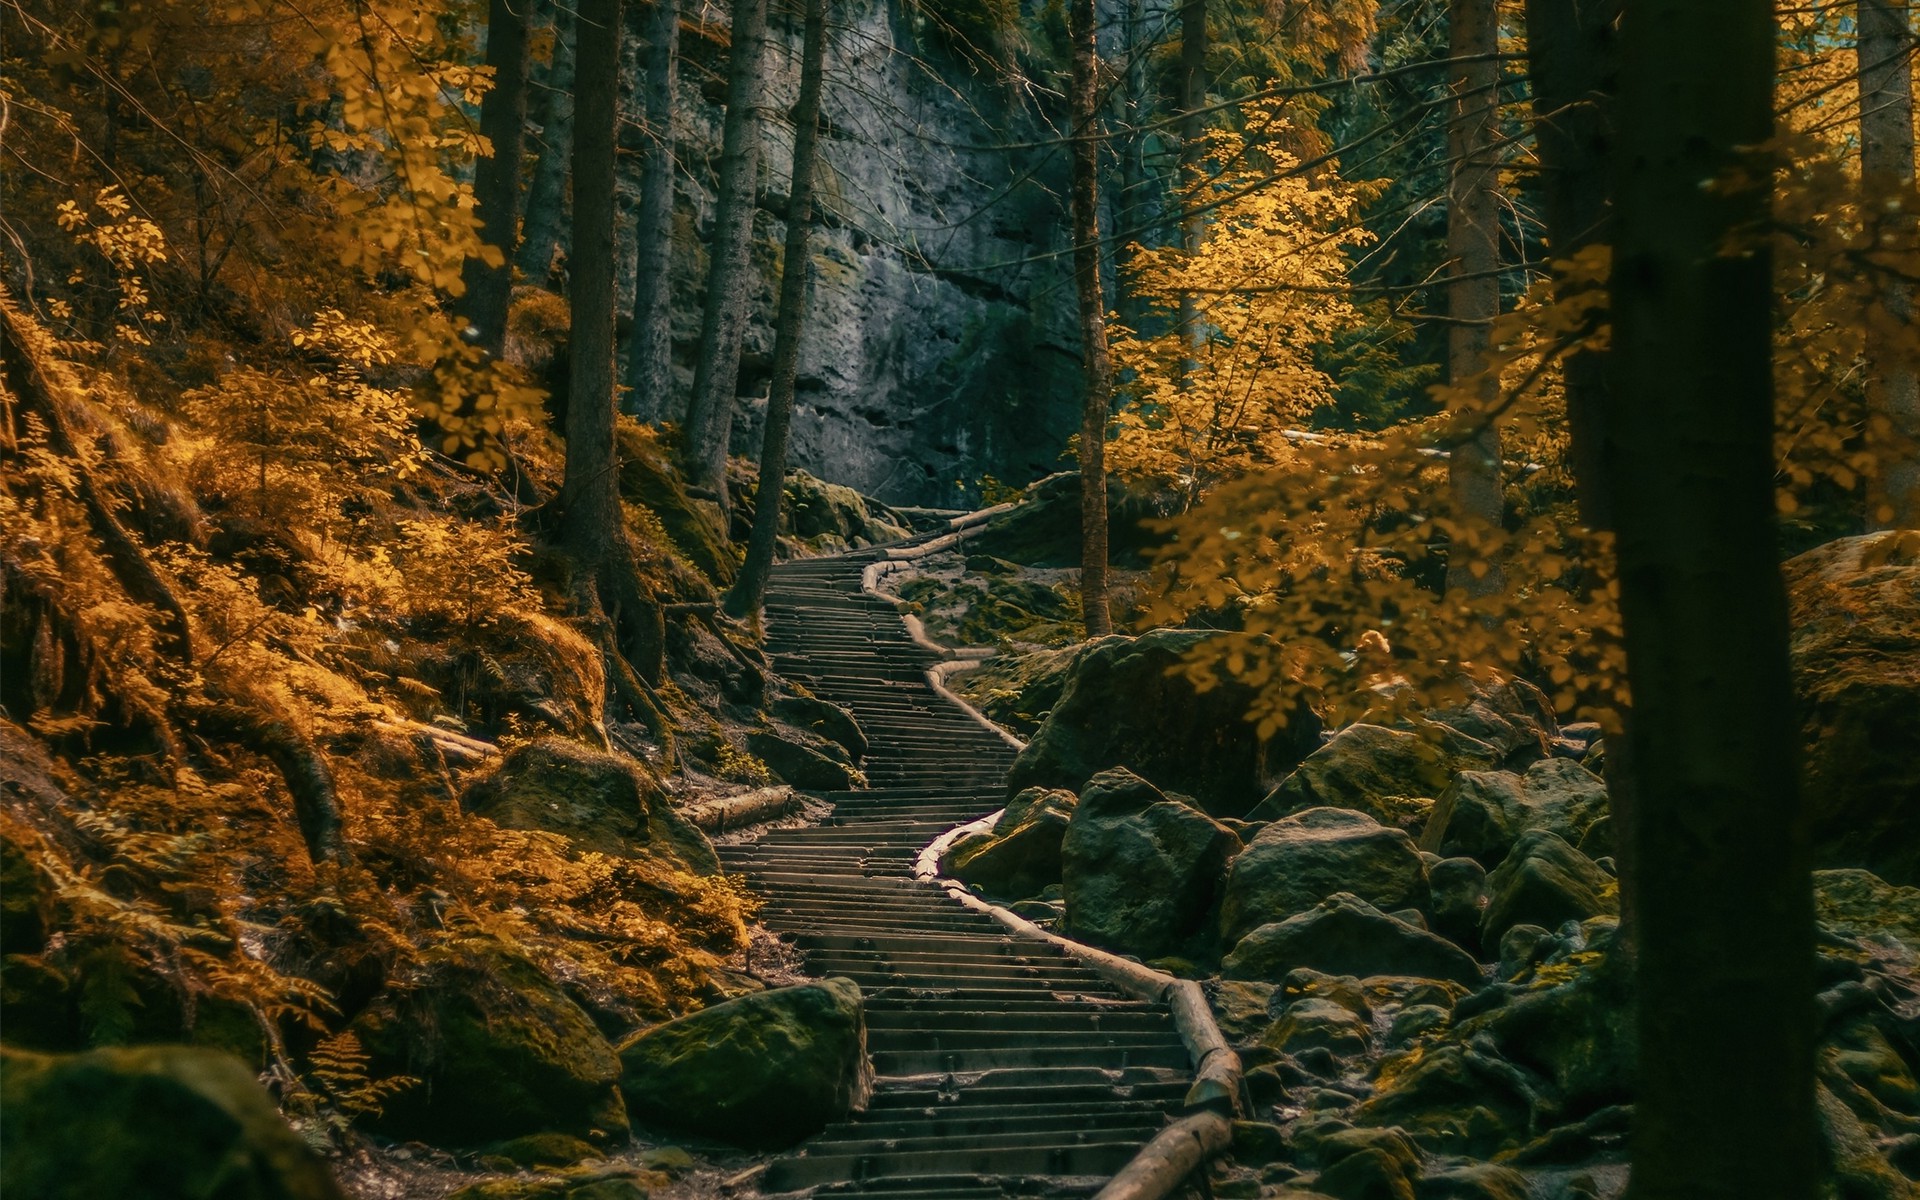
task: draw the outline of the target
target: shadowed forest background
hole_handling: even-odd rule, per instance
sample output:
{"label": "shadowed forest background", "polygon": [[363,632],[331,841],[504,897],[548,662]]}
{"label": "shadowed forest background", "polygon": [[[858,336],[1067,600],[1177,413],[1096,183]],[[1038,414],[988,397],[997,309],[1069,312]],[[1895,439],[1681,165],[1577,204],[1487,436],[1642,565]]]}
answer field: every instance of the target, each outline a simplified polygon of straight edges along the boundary
{"label": "shadowed forest background", "polygon": [[[1896,0],[1775,6],[1694,0],[3,0],[0,23],[0,1179],[9,1195],[540,1199],[761,1194],[768,1157],[862,1108],[869,1065],[859,999],[825,991],[727,855],[758,836],[826,822],[826,800],[866,791],[882,740],[776,641],[778,565],[850,552],[890,565],[866,587],[901,611],[935,678],[1023,743],[993,821],[944,847],[939,873],[1042,928],[1196,983],[1245,1074],[1211,1104],[1232,1126],[1164,1195],[1429,1200],[1920,1196],[1920,204],[1915,178],[1915,14]],[[770,1023],[811,1047],[847,1018],[852,1059],[717,1050]],[[1093,1193],[1042,1173],[1012,1190]]]}

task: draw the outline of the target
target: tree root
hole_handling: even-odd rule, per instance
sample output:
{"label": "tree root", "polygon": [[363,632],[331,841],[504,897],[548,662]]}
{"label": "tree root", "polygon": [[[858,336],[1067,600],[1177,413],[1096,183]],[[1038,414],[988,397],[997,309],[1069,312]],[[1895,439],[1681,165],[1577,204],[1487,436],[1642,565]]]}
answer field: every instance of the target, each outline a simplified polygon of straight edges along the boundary
{"label": "tree root", "polygon": [[338,793],[331,770],[316,746],[285,717],[224,700],[183,700],[174,705],[175,716],[183,725],[213,739],[233,743],[269,759],[279,771],[291,794],[297,823],[313,864],[343,864],[351,861],[344,839]]}

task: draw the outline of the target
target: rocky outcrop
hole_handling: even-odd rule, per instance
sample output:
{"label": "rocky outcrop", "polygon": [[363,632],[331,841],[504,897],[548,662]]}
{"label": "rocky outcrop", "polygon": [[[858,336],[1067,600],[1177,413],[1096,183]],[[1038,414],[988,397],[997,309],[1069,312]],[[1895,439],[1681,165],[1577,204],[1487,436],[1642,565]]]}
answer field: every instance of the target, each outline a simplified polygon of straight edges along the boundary
{"label": "rocky outcrop", "polygon": [[1790,653],[1802,724],[1804,794],[1813,819],[1817,866],[1865,868],[1896,884],[1920,884],[1920,530],[1874,534],[1832,542],[1790,560],[1784,568],[1793,624]]}
{"label": "rocky outcrop", "polygon": [[375,1077],[409,1076],[420,1081],[387,1099],[374,1127],[393,1135],[461,1147],[550,1130],[595,1139],[624,1138],[627,1119],[615,1084],[621,1075],[619,1059],[586,1012],[538,967],[497,944],[470,939],[430,953],[414,977],[380,995],[350,1026],[369,1055],[369,1074]]}
{"label": "rocky outcrop", "polygon": [[1231,945],[1252,929],[1305,912],[1336,892],[1350,892],[1383,910],[1425,906],[1428,900],[1427,869],[1411,839],[1403,831],[1383,826],[1364,813],[1317,807],[1268,825],[1231,861],[1222,901],[1221,924],[1224,944]]}
{"label": "rocky outcrop", "polygon": [[564,834],[580,848],[618,857],[650,857],[699,875],[718,874],[719,862],[708,839],[676,812],[643,766],[632,759],[594,750],[560,739],[546,739],[516,748],[494,770],[470,786],[461,798],[463,807],[506,828],[539,830]]}
{"label": "rocky outcrop", "polygon": [[1577,763],[1565,758],[1547,758],[1534,762],[1524,773],[1460,771],[1440,796],[1421,835],[1421,848],[1449,857],[1470,856],[1490,868],[1498,866],[1523,833],[1538,829],[1552,832],[1572,845],[1579,845],[1597,822],[1607,815],[1607,790],[1600,778]]}
{"label": "rocky outcrop", "polygon": [[1247,715],[1256,696],[1249,686],[1222,681],[1203,692],[1179,668],[1188,653],[1217,635],[1206,631],[1162,629],[1134,638],[1116,635],[1091,643],[1074,658],[1061,697],[1017,760],[1008,782],[1010,795],[1034,786],[1076,790],[1099,771],[1121,766],[1165,788],[1190,795],[1215,816],[1239,816],[1257,801],[1266,785],[1298,761],[1310,744],[1312,727],[1306,715],[1275,737],[1262,737]]}
{"label": "rocky outcrop", "polygon": [[644,1031],[620,1045],[621,1085],[634,1120],[744,1146],[773,1147],[791,1144],[866,1106],[873,1076],[866,1055],[866,1025],[860,988],[849,979],[834,978],[811,984],[770,990],[720,1004]]}
{"label": "rocky outcrop", "polygon": [[1098,773],[1081,793],[1062,843],[1063,892],[1066,907],[1065,922],[1074,937],[1150,959],[1189,952],[1196,939],[1208,940],[1214,923],[1225,864],[1241,843],[1231,830],[1177,797],[1170,797],[1126,769]]}
{"label": "rocky outcrop", "polygon": [[998,898],[1018,899],[1034,896],[1062,879],[1062,844],[1078,799],[1069,791],[1032,788],[1015,797],[988,832],[957,842],[942,861],[942,872]]}
{"label": "rocky outcrop", "polygon": [[911,533],[906,521],[885,506],[868,500],[853,488],[824,481],[802,470],[788,471],[784,486],[785,500],[781,513],[783,534],[796,540],[810,554],[830,553],[888,543],[906,538]]}
{"label": "rocky outcrop", "polygon": [[212,1050],[175,1046],[101,1049],[78,1055],[43,1055],[10,1049],[0,1051],[0,1187],[10,1196],[65,1200],[100,1197],[143,1197],[152,1200],[342,1200],[326,1165],[280,1116],[272,1099],[238,1059]]}
{"label": "rocky outcrop", "polygon": [[841,743],[793,728],[769,725],[749,732],[746,737],[748,750],[762,761],[777,778],[796,787],[827,791],[844,791],[860,786],[863,778]]}
{"label": "rocky outcrop", "polygon": [[1255,929],[1239,941],[1222,963],[1222,974],[1231,979],[1280,980],[1301,967],[1329,974],[1361,977],[1395,975],[1441,980],[1477,988],[1485,979],[1475,959],[1454,944],[1385,913],[1353,895],[1340,892],[1305,913]]}

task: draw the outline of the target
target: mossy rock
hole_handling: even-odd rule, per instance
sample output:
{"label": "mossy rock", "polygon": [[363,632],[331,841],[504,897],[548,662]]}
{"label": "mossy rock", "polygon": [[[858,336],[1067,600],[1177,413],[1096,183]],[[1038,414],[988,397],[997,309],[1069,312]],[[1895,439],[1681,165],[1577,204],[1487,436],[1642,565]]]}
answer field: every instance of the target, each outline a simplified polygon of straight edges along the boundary
{"label": "mossy rock", "polygon": [[1857,869],[1815,871],[1814,880],[1816,911],[1819,921],[1833,930],[1853,936],[1890,935],[1920,952],[1920,888],[1892,885],[1869,872]]}
{"label": "mossy rock", "polygon": [[1307,911],[1335,892],[1349,892],[1384,910],[1426,906],[1429,896],[1427,869],[1411,838],[1403,830],[1383,826],[1362,811],[1315,808],[1266,825],[1230,863],[1222,903],[1222,935],[1229,945],[1254,928]]}
{"label": "mossy rock", "polygon": [[1817,867],[1862,867],[1897,885],[1920,885],[1920,531],[1892,531],[1838,540],[1790,559],[1783,567],[1792,618],[1790,656],[1802,723],[1803,794],[1811,817]]}
{"label": "mossy rock", "polygon": [[1239,817],[1257,802],[1271,782],[1299,762],[1315,742],[1313,722],[1305,712],[1277,735],[1264,738],[1247,718],[1257,699],[1255,689],[1227,681],[1202,692],[1181,668],[1188,655],[1223,636],[1212,631],[1163,629],[1134,638],[1115,635],[1091,643],[1073,658],[1059,701],[1015,761],[1008,780],[1009,796],[1034,786],[1078,791],[1095,773],[1123,767],[1163,788],[1192,796],[1213,816]]}
{"label": "mossy rock", "polygon": [[844,485],[829,483],[798,469],[788,471],[784,483],[785,502],[781,515],[781,533],[797,538],[816,550],[837,550],[872,546],[902,540],[911,535],[909,524],[885,506]]}
{"label": "mossy rock", "polygon": [[1223,961],[1222,970],[1227,978],[1281,980],[1301,966],[1332,975],[1372,976],[1395,975],[1440,980],[1475,988],[1485,980],[1476,960],[1449,941],[1392,917],[1352,894],[1338,893],[1305,913],[1257,928],[1241,939]]}
{"label": "mossy rock", "polygon": [[1440,795],[1458,770],[1491,768],[1500,757],[1495,749],[1437,725],[1418,733],[1362,723],[1346,727],[1316,749],[1247,816],[1253,820],[1272,820],[1317,807],[1348,809],[1366,813],[1384,824],[1408,827],[1426,818],[1426,798]]}
{"label": "mossy rock", "polygon": [[989,833],[957,843],[942,861],[942,872],[997,897],[1023,900],[1062,880],[1061,848],[1077,799],[1071,792],[1033,788],[1021,793],[1004,811]]}
{"label": "mossy rock", "polygon": [[342,1194],[323,1162],[283,1120],[270,1097],[239,1060],[214,1050],[177,1046],[147,1046],[51,1056],[0,1048],[0,1192],[24,1200],[98,1200],[105,1197],[142,1197],[151,1200],[341,1200]]}
{"label": "mossy rock", "polygon": [[744,1146],[767,1147],[790,1145],[865,1107],[873,1081],[866,1055],[866,1028],[860,988],[849,979],[834,978],[806,985],[774,989],[717,1005],[644,1031],[620,1045],[621,1086],[636,1121]]}
{"label": "mossy rock", "polygon": [[746,735],[747,748],[780,780],[797,788],[819,791],[847,791],[861,786],[864,780],[845,749],[839,743],[788,727],[769,726],[751,731]]}
{"label": "mossy rock", "polygon": [[1404,1130],[1428,1153],[1484,1159],[1528,1141],[1535,1124],[1538,1100],[1512,1066],[1460,1045],[1449,1044],[1429,1049],[1417,1048],[1381,1064],[1374,1093],[1354,1114],[1361,1125]]}
{"label": "mossy rock", "polygon": [[487,1155],[504,1159],[522,1168],[571,1166],[586,1160],[605,1158],[604,1153],[590,1143],[570,1134],[547,1132],[525,1135],[495,1145],[487,1149]]}
{"label": "mossy rock", "polygon": [[1565,923],[1618,913],[1618,886],[1607,874],[1554,832],[1538,828],[1523,835],[1487,882],[1488,903],[1481,924],[1481,947],[1496,949],[1503,934],[1519,924],[1534,924],[1553,931]]}
{"label": "mossy rock", "polygon": [[1439,798],[1422,833],[1421,848],[1449,857],[1471,857],[1490,869],[1499,866],[1523,834],[1538,829],[1549,831],[1577,846],[1608,813],[1607,789],[1599,777],[1575,762],[1560,757],[1536,761],[1523,773],[1459,771]]}
{"label": "mossy rock", "polygon": [[421,1081],[389,1099],[373,1126],[388,1134],[458,1147],[552,1131],[583,1138],[623,1138],[627,1122],[615,1084],[620,1075],[619,1059],[586,1012],[531,962],[496,944],[471,940],[429,953],[416,979],[377,998],[351,1025],[370,1057],[370,1076],[411,1076]]}
{"label": "mossy rock", "polygon": [[469,648],[441,642],[411,646],[423,676],[443,697],[463,697],[467,708],[459,715],[489,729],[500,729],[512,717],[537,730],[549,730],[571,738],[596,737],[606,705],[606,681],[603,660],[598,650],[569,624],[535,612],[504,614],[478,635],[478,644]]}
{"label": "mossy rock", "polygon": [[1004,652],[984,661],[980,667],[953,676],[948,685],[995,722],[1021,736],[1029,739],[1057,706],[1070,677],[1072,664],[1085,647],[1077,645],[1061,648]]}
{"label": "mossy rock", "polygon": [[513,749],[496,768],[469,786],[460,798],[463,808],[507,828],[563,833],[580,848],[618,857],[654,859],[699,875],[719,874],[718,858],[709,840],[672,807],[662,789],[643,765],[630,758],[591,749],[563,739],[549,738]]}
{"label": "mossy rock", "polygon": [[1067,924],[1075,937],[1148,959],[1186,953],[1196,942],[1211,943],[1226,862],[1240,844],[1234,833],[1179,797],[1169,796],[1128,770],[1118,768],[1095,775],[1082,792],[1062,843],[1062,875]]}

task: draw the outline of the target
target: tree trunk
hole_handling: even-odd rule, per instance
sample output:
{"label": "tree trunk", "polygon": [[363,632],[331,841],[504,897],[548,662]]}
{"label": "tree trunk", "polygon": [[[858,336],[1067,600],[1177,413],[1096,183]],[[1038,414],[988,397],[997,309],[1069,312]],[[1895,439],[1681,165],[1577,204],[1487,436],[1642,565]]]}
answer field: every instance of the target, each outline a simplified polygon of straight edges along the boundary
{"label": "tree trunk", "polygon": [[[1554,260],[1569,260],[1586,247],[1610,243],[1614,123],[1613,102],[1618,76],[1617,24],[1621,0],[1527,0],[1525,22],[1547,240]],[[1608,402],[1608,362],[1604,352],[1583,348],[1563,360],[1563,386],[1571,435],[1576,500],[1582,521],[1593,530],[1611,529],[1603,464],[1604,421]],[[1637,926],[1633,863],[1634,812],[1630,747],[1622,729],[1612,729],[1605,773],[1622,887],[1620,899],[1622,935],[1630,942]]]}
{"label": "tree trunk", "polygon": [[[1456,60],[1448,82],[1454,96],[1448,124],[1449,176],[1447,240],[1452,276],[1448,286],[1448,382],[1457,388],[1484,370],[1489,328],[1499,309],[1498,157],[1495,148],[1498,105],[1497,6],[1494,0],[1454,0],[1450,7],[1449,56]],[[1488,416],[1484,429],[1452,448],[1448,469],[1452,516],[1458,527],[1450,553],[1446,587],[1476,596],[1494,593],[1502,584],[1497,564],[1472,542],[1499,529],[1503,513],[1498,429]],[[1493,403],[1496,381],[1489,380],[1470,398],[1456,398],[1458,404],[1478,408]]]}
{"label": "tree trunk", "polygon": [[527,13],[531,0],[490,0],[485,62],[494,72],[493,85],[482,100],[481,132],[491,144],[492,154],[478,163],[474,188],[483,243],[498,249],[502,260],[494,266],[479,257],[469,257],[463,267],[464,296],[460,308],[470,328],[470,338],[495,359],[502,353],[512,288],[512,257],[519,224],[519,188],[527,111],[528,54]]}
{"label": "tree trunk", "polygon": [[764,431],[757,502],[744,565],[727,600],[728,611],[739,617],[757,612],[762,605],[777,538],[784,495],[784,478],[794,399],[800,339],[806,317],[812,222],[825,39],[825,0],[806,0],[800,88],[794,116],[795,136],[781,286],[776,323],[773,370]]}
{"label": "tree trunk", "polygon": [[1112,391],[1112,377],[1101,274],[1098,183],[1099,143],[1090,136],[1095,132],[1097,100],[1095,0],[1071,0],[1071,59],[1070,132],[1073,136],[1071,166],[1071,221],[1074,244],[1074,267],[1086,381],[1079,452],[1082,510],[1082,605],[1087,636],[1098,637],[1112,632],[1108,600],[1108,536],[1105,441]]}
{"label": "tree trunk", "polygon": [[632,411],[642,420],[657,421],[672,415],[671,300],[669,292],[674,184],[673,111],[677,69],[678,0],[653,0],[647,9],[643,109],[644,149],[641,160],[641,195],[636,224],[637,247],[634,297],[627,353],[627,376]]}
{"label": "tree trunk", "polygon": [[567,214],[568,166],[572,152],[575,98],[576,10],[572,4],[555,5],[552,60],[547,75],[540,151],[527,195],[521,245],[515,263],[530,284],[546,288],[551,282],[555,254],[559,248]]}
{"label": "tree trunk", "polygon": [[618,495],[614,432],[616,390],[614,276],[616,123],[621,0],[580,0],[576,7],[577,65],[572,164],[573,232],[569,293],[572,311],[569,394],[566,422],[566,460],[562,491],[565,544],[584,574],[593,572],[624,539]]}
{"label": "tree trunk", "polygon": [[[1526,32],[1548,246],[1554,260],[1569,260],[1588,246],[1608,244],[1610,236],[1610,178],[1613,131],[1612,98],[1617,86],[1616,26],[1621,0],[1526,0]],[[1576,496],[1582,520],[1592,530],[1610,528],[1600,467],[1601,425],[1607,401],[1606,363],[1603,353],[1584,348],[1563,360],[1563,380],[1575,454]]]}
{"label": "tree trunk", "polygon": [[[1806,825],[1797,797],[1797,731],[1787,658],[1787,616],[1774,517],[1768,165],[1751,157],[1772,135],[1774,29],[1768,8],[1741,0],[1629,0],[1621,34],[1615,179],[1612,372],[1605,449],[1633,703],[1631,746],[1636,798],[1638,1088],[1633,1133],[1633,1200],[1802,1199],[1816,1194],[1814,932]],[[1706,180],[1743,178],[1745,186],[1704,187]]]}
{"label": "tree trunk", "polygon": [[[1197,254],[1204,238],[1206,219],[1198,209],[1201,202],[1203,140],[1206,124],[1202,110],[1206,105],[1207,79],[1205,64],[1208,51],[1207,0],[1183,0],[1180,10],[1181,41],[1179,58],[1180,116],[1177,126],[1179,141],[1179,241],[1186,255]],[[1204,326],[1197,301],[1190,292],[1179,296],[1178,326],[1183,343],[1191,353],[1179,365],[1182,377],[1197,369],[1199,351],[1204,341]]]}
{"label": "tree trunk", "polygon": [[756,202],[761,66],[764,50],[767,0],[736,0],[730,54],[728,104],[723,134],[722,159],[700,346],[683,447],[691,477],[724,507],[728,504],[725,474],[735,391],[747,317],[751,235]]}
{"label": "tree trunk", "polygon": [[[1913,99],[1914,36],[1906,4],[1879,0],[1857,0],[1862,183],[1884,247],[1911,247],[1920,233],[1920,198],[1915,195],[1915,149]],[[1877,478],[1869,503],[1870,528],[1920,528],[1920,380],[1913,349],[1913,287],[1908,281],[1890,275],[1880,289],[1885,318],[1867,322],[1865,344],[1867,397],[1870,411],[1886,428],[1876,440]]]}

